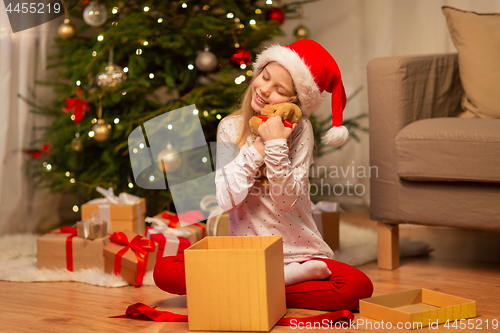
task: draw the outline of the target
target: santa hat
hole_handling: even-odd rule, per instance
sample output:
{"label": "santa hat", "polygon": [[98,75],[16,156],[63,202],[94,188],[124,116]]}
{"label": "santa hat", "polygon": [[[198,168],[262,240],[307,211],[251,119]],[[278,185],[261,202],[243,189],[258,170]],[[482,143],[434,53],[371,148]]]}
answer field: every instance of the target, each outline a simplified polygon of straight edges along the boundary
{"label": "santa hat", "polygon": [[321,93],[326,91],[332,94],[331,100],[332,116],[332,128],[327,131],[326,135],[322,138],[323,143],[334,146],[340,146],[346,142],[348,137],[348,131],[346,127],[342,126],[343,118],[343,112],[346,102],[346,97],[340,71],[336,62],[329,52],[318,43],[309,39],[302,39],[286,46],[274,45],[268,48],[258,55],[253,65],[255,75],[270,62],[275,61],[288,70],[293,80],[298,96],[302,112],[307,117],[320,106],[322,100]]}

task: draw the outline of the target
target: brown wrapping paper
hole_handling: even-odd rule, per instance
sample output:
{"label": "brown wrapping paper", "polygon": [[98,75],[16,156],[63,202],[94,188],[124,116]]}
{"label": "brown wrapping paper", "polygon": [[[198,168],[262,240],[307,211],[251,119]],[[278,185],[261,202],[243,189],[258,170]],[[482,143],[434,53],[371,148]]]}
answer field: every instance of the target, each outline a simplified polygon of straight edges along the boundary
{"label": "brown wrapping paper", "polygon": [[[120,273],[123,279],[129,284],[134,285],[137,277],[137,257],[135,252],[130,248],[123,256],[121,260],[121,266]],[[114,267],[116,254],[125,247],[124,246],[110,242],[104,247],[103,253],[104,255],[104,269],[106,273],[114,274]],[[154,266],[155,266],[158,248],[157,244],[155,244],[155,251],[147,254],[146,272],[153,270]],[[137,234],[127,230],[121,231],[126,235],[130,242]]]}
{"label": "brown wrapping paper", "polygon": [[[108,229],[116,231],[129,230],[142,235],[145,233],[145,228],[146,202],[144,198],[140,198],[138,204],[140,206],[141,216],[138,216],[138,212],[137,205],[117,204],[109,204],[109,210],[110,220],[108,225]],[[88,202],[81,206],[81,219],[84,220],[92,218],[92,212],[99,212],[99,203]]]}
{"label": "brown wrapping paper", "polygon": [[[42,236],[37,239],[37,250],[38,268],[41,269],[45,268],[50,269],[67,269],[66,250],[66,240],[69,234],[53,234],[49,233]],[[83,269],[94,268],[104,269],[103,249],[109,242],[109,236],[104,237],[91,240],[78,237],[73,237],[72,245],[73,251],[73,270],[75,271]]]}

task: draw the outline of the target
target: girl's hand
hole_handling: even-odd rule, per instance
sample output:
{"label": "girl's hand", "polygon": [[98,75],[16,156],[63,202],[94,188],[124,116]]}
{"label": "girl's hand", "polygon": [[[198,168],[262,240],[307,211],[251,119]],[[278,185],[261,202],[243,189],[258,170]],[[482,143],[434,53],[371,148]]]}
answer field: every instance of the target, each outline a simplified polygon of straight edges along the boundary
{"label": "girl's hand", "polygon": [[262,157],[265,157],[265,147],[261,137],[259,135],[258,138],[257,136],[253,145],[254,147],[259,153]]}
{"label": "girl's hand", "polygon": [[264,142],[269,140],[278,139],[285,138],[283,139],[288,139],[291,135],[293,131],[297,126],[295,122],[291,128],[285,127],[283,124],[283,119],[279,116],[274,116],[276,117],[271,117],[265,122],[259,126],[258,131],[260,136]]}

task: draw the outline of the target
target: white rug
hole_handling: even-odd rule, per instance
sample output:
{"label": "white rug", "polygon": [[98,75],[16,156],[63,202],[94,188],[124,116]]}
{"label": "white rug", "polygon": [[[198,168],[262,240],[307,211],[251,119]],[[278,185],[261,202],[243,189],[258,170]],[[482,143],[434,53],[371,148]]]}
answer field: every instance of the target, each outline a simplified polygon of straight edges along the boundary
{"label": "white rug", "polygon": [[[22,282],[45,282],[68,281],[82,282],[93,285],[109,287],[119,287],[128,285],[121,277],[105,273],[101,270],[95,269],[89,269],[72,272],[63,269],[57,270],[37,269],[36,244],[37,235],[20,234],[0,237],[0,280]],[[350,225],[341,221],[340,226],[340,250],[335,251],[335,260],[341,261],[356,266],[375,261],[377,257],[377,236],[373,230]],[[425,255],[432,251],[428,244],[421,242],[411,242],[403,237],[400,241],[400,252],[402,257]],[[154,285],[153,272],[147,272],[144,278],[143,285]]]}

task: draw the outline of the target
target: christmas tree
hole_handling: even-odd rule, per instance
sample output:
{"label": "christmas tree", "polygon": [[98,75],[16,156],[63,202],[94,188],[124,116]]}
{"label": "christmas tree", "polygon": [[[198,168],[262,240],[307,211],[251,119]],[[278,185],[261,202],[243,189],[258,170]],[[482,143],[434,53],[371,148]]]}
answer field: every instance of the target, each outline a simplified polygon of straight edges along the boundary
{"label": "christmas tree", "polygon": [[[51,66],[58,68],[58,77],[52,81],[39,83],[52,86],[57,95],[53,105],[40,107],[33,101],[34,111],[52,117],[53,121],[44,131],[43,139],[35,143],[43,149],[34,153],[30,170],[33,176],[56,192],[69,191],[75,194],[79,205],[96,196],[95,187],[113,188],[115,193],[128,192],[146,199],[150,213],[172,208],[170,191],[155,191],[138,187],[132,174],[127,139],[131,131],[150,119],[170,111],[192,104],[196,105],[207,143],[216,141],[216,129],[220,120],[237,108],[242,92],[252,75],[251,62],[256,53],[261,51],[265,42],[280,34],[280,25],[285,17],[296,18],[300,5],[311,0],[296,1],[285,4],[252,0],[114,1],[103,0],[98,3],[85,1],[78,4],[65,3],[67,10],[66,19],[59,29],[56,41],[57,52],[50,59]],[[179,166],[179,161],[170,161],[172,167]],[[176,147],[165,147],[173,152]]]}

